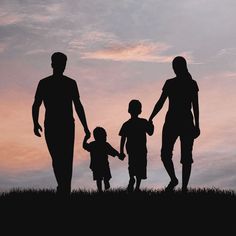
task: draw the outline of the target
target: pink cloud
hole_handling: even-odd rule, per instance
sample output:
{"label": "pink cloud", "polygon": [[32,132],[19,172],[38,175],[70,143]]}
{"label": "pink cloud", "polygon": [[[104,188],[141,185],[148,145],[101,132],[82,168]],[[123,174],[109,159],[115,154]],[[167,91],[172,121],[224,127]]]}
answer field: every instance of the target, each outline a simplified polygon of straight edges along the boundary
{"label": "pink cloud", "polygon": [[[164,43],[156,43],[148,42],[142,41],[144,42],[140,42],[127,45],[120,44],[118,45],[111,46],[102,50],[99,50],[91,52],[83,52],[81,58],[84,59],[100,59],[104,60],[123,61],[129,61],[152,62],[165,63],[173,61],[174,55],[163,55],[163,51],[164,52],[171,47],[170,46]],[[183,52],[179,54],[187,57],[188,61],[191,63],[192,60],[191,55],[189,52]]]}
{"label": "pink cloud", "polygon": [[18,23],[22,21],[23,21],[24,17],[24,14],[14,14],[2,11],[0,13],[0,26],[6,26]]}

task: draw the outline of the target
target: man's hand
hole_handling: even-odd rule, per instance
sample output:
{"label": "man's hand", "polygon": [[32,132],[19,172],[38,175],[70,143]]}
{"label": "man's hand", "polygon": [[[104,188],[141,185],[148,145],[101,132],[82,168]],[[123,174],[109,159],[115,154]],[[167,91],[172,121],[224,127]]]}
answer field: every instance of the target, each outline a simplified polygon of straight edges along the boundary
{"label": "man's hand", "polygon": [[41,135],[39,131],[39,129],[42,133],[42,127],[38,124],[40,123],[38,123],[34,125],[34,134],[39,137],[41,137]]}

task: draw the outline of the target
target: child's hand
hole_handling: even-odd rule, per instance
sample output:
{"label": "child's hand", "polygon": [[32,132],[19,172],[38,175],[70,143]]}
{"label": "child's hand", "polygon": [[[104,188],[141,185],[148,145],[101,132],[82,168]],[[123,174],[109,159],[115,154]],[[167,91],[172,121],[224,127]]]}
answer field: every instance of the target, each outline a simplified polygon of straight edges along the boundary
{"label": "child's hand", "polygon": [[120,153],[118,157],[119,157],[120,160],[124,160],[124,159],[126,155],[124,153]]}

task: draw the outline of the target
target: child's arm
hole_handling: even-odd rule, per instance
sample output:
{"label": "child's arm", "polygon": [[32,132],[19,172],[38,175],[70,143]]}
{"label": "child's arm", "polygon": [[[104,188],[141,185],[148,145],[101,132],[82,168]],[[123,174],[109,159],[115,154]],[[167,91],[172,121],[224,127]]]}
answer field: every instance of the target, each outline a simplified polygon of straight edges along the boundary
{"label": "child's arm", "polygon": [[126,136],[121,136],[120,143],[120,159],[124,159],[125,158],[124,149],[125,144],[126,140]]}

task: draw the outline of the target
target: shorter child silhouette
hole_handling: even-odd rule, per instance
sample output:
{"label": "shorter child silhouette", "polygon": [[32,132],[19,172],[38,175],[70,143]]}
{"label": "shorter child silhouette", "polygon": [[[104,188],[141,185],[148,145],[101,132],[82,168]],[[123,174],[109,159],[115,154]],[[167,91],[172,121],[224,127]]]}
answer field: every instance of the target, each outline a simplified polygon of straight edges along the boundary
{"label": "shorter child silhouette", "polygon": [[136,175],[136,184],[135,191],[139,191],[140,189],[141,180],[147,178],[146,170],[147,166],[147,150],[146,143],[147,141],[146,134],[152,135],[154,131],[154,127],[152,122],[150,122],[143,118],[138,118],[139,114],[141,114],[142,110],[142,106],[139,100],[131,100],[129,104],[128,112],[131,114],[131,118],[123,124],[120,130],[119,135],[121,136],[120,149],[120,153],[121,157],[125,157],[124,151],[124,147],[126,143],[126,149],[128,156],[128,165],[129,177],[130,177],[128,186],[127,191],[134,191],[135,177]]}
{"label": "shorter child silhouette", "polygon": [[107,135],[105,129],[101,127],[96,127],[93,131],[93,135],[95,140],[89,143],[87,142],[89,138],[85,135],[83,143],[83,148],[89,152],[90,152],[90,169],[92,170],[93,174],[93,180],[96,180],[97,188],[99,192],[102,192],[102,180],[104,181],[104,185],[105,189],[106,190],[110,188],[110,184],[109,181],[112,177],[108,160],[108,155],[110,155],[114,157],[116,156],[120,157],[120,156],[119,152],[115,149],[107,142],[106,143]]}

